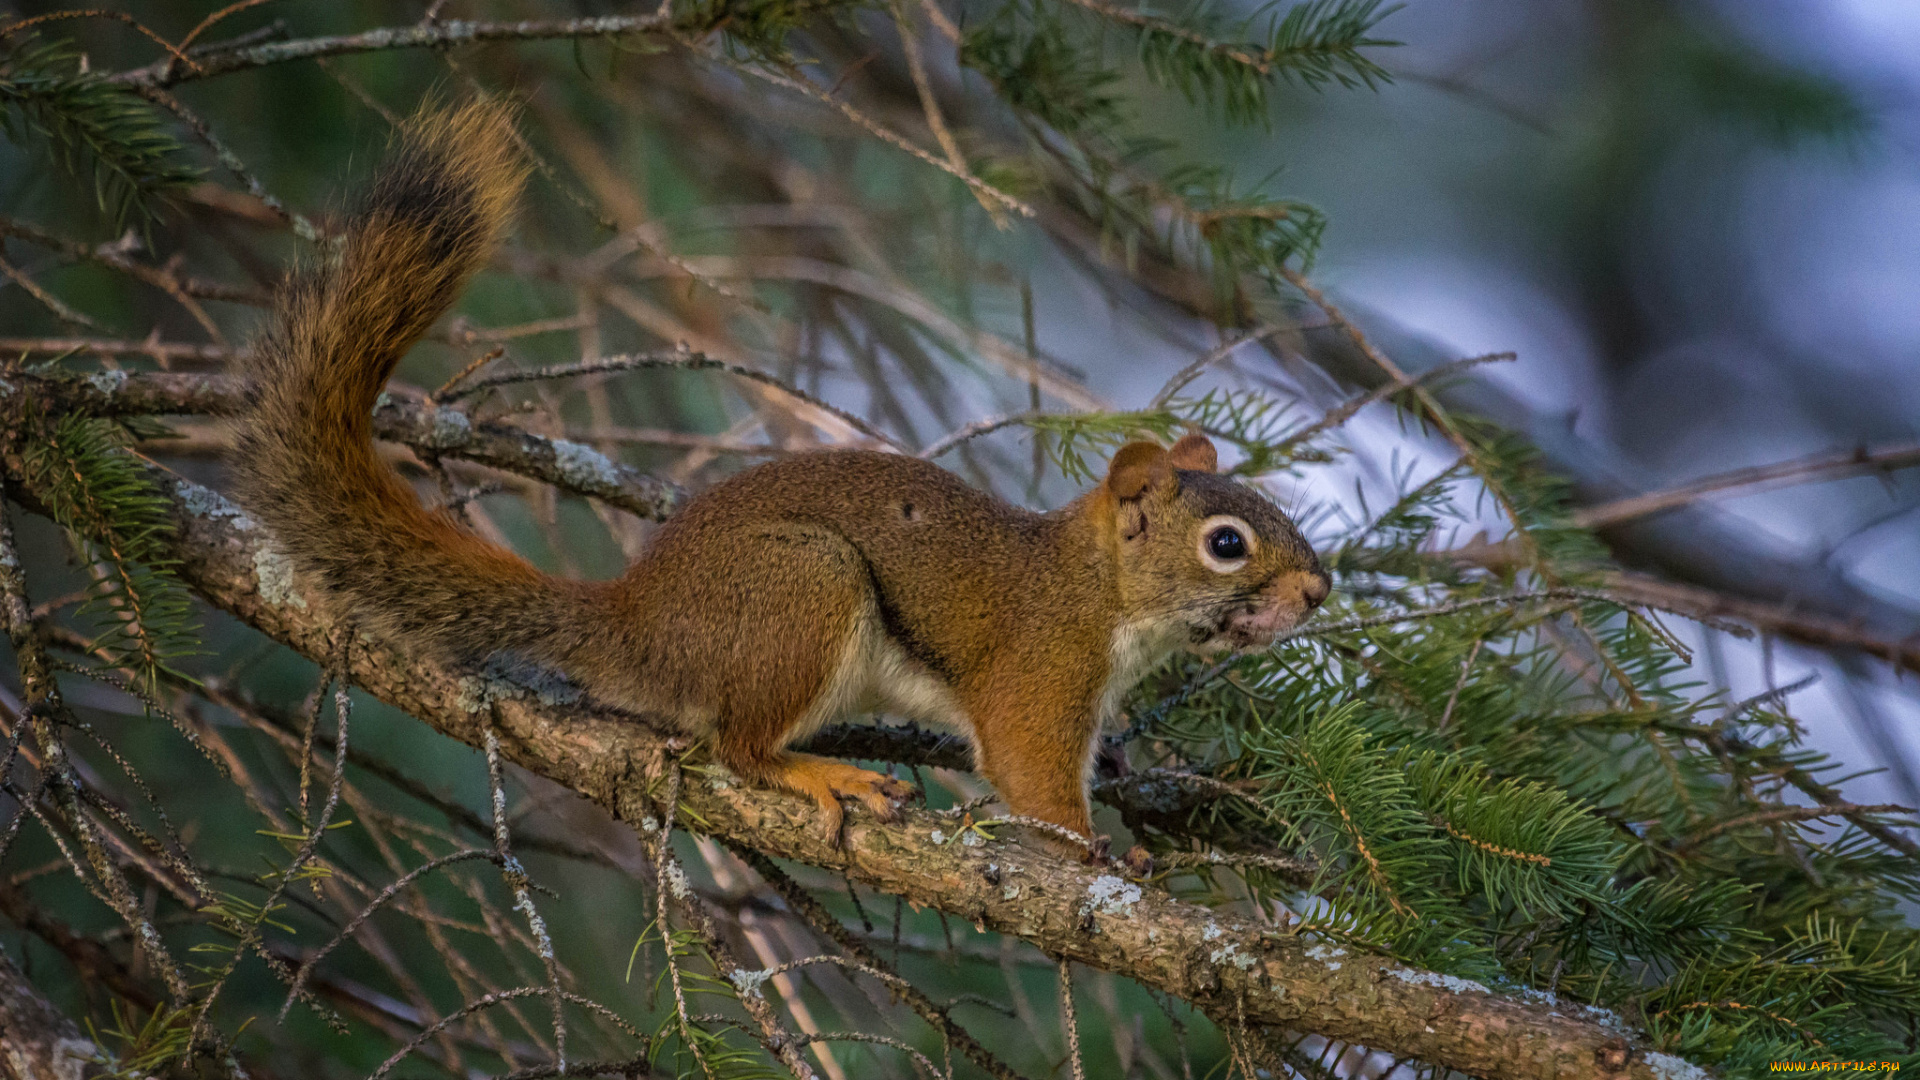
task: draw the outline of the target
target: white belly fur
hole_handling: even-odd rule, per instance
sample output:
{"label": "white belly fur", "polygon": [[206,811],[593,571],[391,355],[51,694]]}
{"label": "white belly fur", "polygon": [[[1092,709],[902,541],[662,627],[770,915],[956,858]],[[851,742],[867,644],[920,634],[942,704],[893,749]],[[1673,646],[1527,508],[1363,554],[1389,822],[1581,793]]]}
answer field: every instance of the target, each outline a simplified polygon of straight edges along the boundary
{"label": "white belly fur", "polygon": [[[952,689],[942,679],[910,656],[887,634],[876,613],[863,619],[850,639],[827,686],[789,736],[789,743],[802,741],[829,722],[874,711],[883,711],[913,720],[939,724],[956,730],[973,740],[973,726]],[[1096,704],[1095,731],[1106,725],[1117,713],[1120,702],[1137,681],[1185,643],[1185,626],[1174,620],[1142,620],[1120,625],[1111,636],[1108,677]],[[1089,740],[1089,763],[1096,740]]]}
{"label": "white belly fur", "polygon": [[909,719],[944,725],[956,729],[972,740],[972,725],[951,688],[923,665],[911,658],[886,632],[876,612],[861,620],[824,690],[789,736],[789,742],[800,742],[829,722],[874,711],[883,711]]}

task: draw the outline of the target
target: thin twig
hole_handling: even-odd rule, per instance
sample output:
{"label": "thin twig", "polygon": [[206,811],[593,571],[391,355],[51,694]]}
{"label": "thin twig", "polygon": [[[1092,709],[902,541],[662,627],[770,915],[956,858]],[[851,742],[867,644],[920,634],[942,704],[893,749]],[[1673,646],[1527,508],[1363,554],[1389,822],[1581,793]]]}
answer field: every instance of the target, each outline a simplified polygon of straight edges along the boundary
{"label": "thin twig", "polygon": [[917,455],[925,460],[932,460],[963,443],[1001,429],[1023,423],[1047,414],[1030,409],[998,417],[992,417],[970,423],[931,443]]}
{"label": "thin twig", "polygon": [[296,974],[287,999],[280,1008],[279,1017],[284,1022],[293,1001],[299,996],[317,964],[347,939],[385,904],[418,879],[451,864],[476,859],[499,862],[497,852],[487,849],[467,849],[434,859],[411,870],[385,887],[370,901],[328,942],[301,964]]}
{"label": "thin twig", "polygon": [[1183,368],[1167,381],[1149,402],[1148,408],[1153,411],[1163,408],[1177,392],[1202,374],[1208,368],[1224,360],[1243,346],[1291,329],[1286,326],[1268,325],[1230,339],[1204,354]]}
{"label": "thin twig", "polygon": [[[785,900],[789,908],[817,933],[839,947],[865,970],[887,971],[880,957],[842,924],[797,882],[768,857],[750,848],[728,843],[728,849],[744,861],[776,892]],[[949,1015],[951,1005],[943,1007],[908,981],[899,986],[889,981],[909,1007],[977,1066],[997,1080],[1022,1080],[1021,1076],[992,1053]]]}
{"label": "thin twig", "polygon": [[1073,1080],[1086,1080],[1081,1052],[1076,1010],[1073,995],[1071,962],[1062,956],[1058,963],[1059,991],[1069,1059]]}
{"label": "thin twig", "polygon": [[1036,218],[1037,212],[1031,205],[984,182],[964,168],[958,168],[881,124],[851,104],[800,77],[791,77],[768,71],[756,65],[737,61],[723,55],[706,51],[684,37],[675,35],[692,53],[709,61],[802,95],[838,111],[850,121],[876,138],[960,180],[980,199],[988,199],[1026,218]]}
{"label": "thin twig", "polygon": [[1282,452],[1303,443],[1326,430],[1341,426],[1363,409],[1415,385],[1423,386],[1481,364],[1497,362],[1513,362],[1518,355],[1509,351],[1467,358],[1439,365],[1424,371],[1409,382],[1389,381],[1364,394],[1358,395],[1329,409],[1320,420],[1286,436],[1275,449]]}
{"label": "thin twig", "polygon": [[10,280],[45,308],[59,320],[70,325],[90,330],[99,330],[98,324],[85,314],[74,309],[46,290],[25,273],[4,258],[0,256],[0,275]]}
{"label": "thin twig", "polygon": [[1751,494],[1797,484],[1835,480],[1861,475],[1889,473],[1897,469],[1920,466],[1920,443],[1909,443],[1869,451],[1863,447],[1848,451],[1827,452],[1769,465],[1744,468],[1721,473],[1666,490],[1629,497],[1575,511],[1572,522],[1580,528],[1599,529],[1685,505],[1709,497]]}
{"label": "thin twig", "polygon": [[511,850],[503,769],[496,726],[497,705],[489,704],[483,735],[493,818],[493,857],[514,897],[514,909],[522,913],[534,938],[551,991],[551,1014],[555,1045],[555,1067],[565,1073],[567,1028],[564,1019],[562,990],[554,945],[545,923],[533,902],[530,877]]}
{"label": "thin twig", "polygon": [[665,12],[641,16],[607,16],[587,18],[506,22],[456,21],[369,30],[357,34],[292,40],[225,50],[188,61],[189,71],[174,70],[170,60],[108,76],[108,82],[133,86],[165,86],[242,70],[309,58],[394,49],[443,48],[486,41],[608,37],[657,32],[670,26],[670,18]]}
{"label": "thin twig", "polygon": [[810,407],[827,413],[882,445],[903,453],[905,449],[895,440],[866,422],[767,373],[713,359],[700,352],[681,349],[654,353],[628,354],[587,362],[505,372],[469,381],[448,396],[454,399],[468,397],[495,387],[524,382],[639,370],[705,370],[720,371],[774,388]]}
{"label": "thin twig", "polygon": [[1463,661],[1459,677],[1450,693],[1441,715],[1435,726],[1436,732],[1444,732],[1450,724],[1453,712],[1461,693],[1467,682],[1474,662],[1485,643],[1485,637],[1476,637],[1468,654]]}
{"label": "thin twig", "polygon": [[1834,803],[1808,807],[1785,806],[1751,813],[1718,822],[1680,841],[1674,848],[1676,853],[1688,851],[1729,830],[1754,825],[1815,820],[1831,817],[1844,817],[1851,818],[1868,815],[1914,815],[1915,809],[1894,804],[1859,805],[1848,803]]}
{"label": "thin twig", "polygon": [[[960,147],[947,125],[937,100],[920,48],[918,36],[903,5],[896,1],[891,8],[894,22],[902,38],[902,48],[929,127],[956,173],[971,176],[972,172]],[[977,202],[990,216],[998,228],[1004,231],[1010,227],[1003,208],[977,190],[972,190]]]}

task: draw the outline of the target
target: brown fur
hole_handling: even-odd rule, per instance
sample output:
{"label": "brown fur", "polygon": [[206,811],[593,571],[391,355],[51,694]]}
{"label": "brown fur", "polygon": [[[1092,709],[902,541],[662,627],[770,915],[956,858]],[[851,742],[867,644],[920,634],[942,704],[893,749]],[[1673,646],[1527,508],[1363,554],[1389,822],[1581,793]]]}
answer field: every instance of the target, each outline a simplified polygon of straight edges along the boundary
{"label": "brown fur", "polygon": [[[858,450],[800,454],[744,471],[693,500],[660,530],[649,552],[613,583],[557,580],[465,531],[450,514],[428,511],[371,450],[368,415],[391,369],[484,261],[521,180],[506,114],[491,105],[471,105],[411,121],[351,231],[341,258],[289,286],[255,364],[260,399],[244,426],[237,462],[243,497],[303,571],[376,631],[469,664],[501,654],[556,665],[596,696],[711,735],[716,758],[745,778],[809,796],[837,836],[844,797],[891,818],[907,788],[879,774],[785,749],[819,723],[880,707],[968,728],[982,769],[1012,809],[1090,835],[1086,775],[1098,728],[1131,682],[1175,647],[1248,647],[1308,615],[1326,594],[1326,576],[1290,521],[1257,491],[1216,475],[1213,445],[1194,435],[1171,448],[1132,443],[1115,454],[1106,483],[1049,515],[1018,509],[921,460]],[[1209,566],[1203,523],[1230,514],[1251,532],[1245,565]]]}

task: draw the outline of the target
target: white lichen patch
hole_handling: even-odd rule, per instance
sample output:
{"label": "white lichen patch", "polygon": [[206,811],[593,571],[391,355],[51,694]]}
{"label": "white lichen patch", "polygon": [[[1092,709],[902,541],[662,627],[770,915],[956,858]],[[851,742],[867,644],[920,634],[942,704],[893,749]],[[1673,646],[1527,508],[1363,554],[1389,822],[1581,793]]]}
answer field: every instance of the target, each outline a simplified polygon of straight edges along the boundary
{"label": "white lichen patch", "polygon": [[435,410],[431,416],[428,437],[431,445],[438,448],[451,448],[461,446],[470,441],[472,431],[471,420],[463,413],[455,409],[442,408]]}
{"label": "white lichen patch", "polygon": [[1139,887],[1113,875],[1100,875],[1089,886],[1087,900],[1080,906],[1080,914],[1084,916],[1095,912],[1123,916],[1130,915],[1143,894]]}
{"label": "white lichen patch", "polygon": [[1578,1003],[1569,1003],[1570,1007],[1587,1020],[1613,1031],[1624,1034],[1632,1033],[1632,1029],[1620,1015],[1610,1010],[1595,1006]]}
{"label": "white lichen patch", "polygon": [[488,679],[469,675],[460,677],[456,683],[456,704],[464,711],[470,714],[478,713],[488,709],[497,698],[496,680]]}
{"label": "white lichen patch", "polygon": [[1335,958],[1347,956],[1347,952],[1343,948],[1321,944],[1317,944],[1305,950],[1305,955],[1310,958],[1321,960],[1329,971],[1339,971],[1344,966]]}
{"label": "white lichen patch", "polygon": [[[1230,941],[1209,952],[1209,962],[1216,964],[1226,963],[1241,970],[1250,970],[1258,961],[1254,955],[1240,952],[1237,946]],[[1337,968],[1338,965],[1329,965]]]}
{"label": "white lichen patch", "polygon": [[292,564],[285,554],[272,546],[262,546],[256,550],[252,559],[257,585],[257,592],[267,603],[277,606],[290,606],[301,609],[307,608],[307,601],[295,588]]}
{"label": "white lichen patch", "polygon": [[1655,1076],[1665,1080],[1709,1080],[1710,1074],[1702,1068],[1675,1056],[1657,1052],[1647,1052],[1646,1059],[1648,1066]]}
{"label": "white lichen patch", "polygon": [[1215,940],[1222,936],[1223,932],[1217,923],[1209,922],[1203,930],[1202,936],[1203,940],[1210,941]]}
{"label": "white lichen patch", "polygon": [[377,395],[373,410],[376,413],[383,409],[388,407],[393,404],[393,398],[390,392],[382,391]]}
{"label": "white lichen patch", "polygon": [[1011,901],[1017,899],[1020,894],[1020,887],[1016,884],[1008,884],[1003,886],[1002,893],[1003,900]]}
{"label": "white lichen patch", "polygon": [[935,829],[930,832],[930,839],[936,844],[946,844],[948,837],[941,829]]}
{"label": "white lichen patch", "polygon": [[573,487],[587,489],[613,489],[620,487],[620,475],[618,469],[610,459],[589,447],[566,440],[553,440],[552,445],[558,470],[563,480]]}
{"label": "white lichen patch", "polygon": [[979,847],[983,846],[985,842],[981,837],[977,831],[970,830],[960,835],[960,839],[962,846],[969,847]]}
{"label": "white lichen patch", "polygon": [[13,384],[4,379],[0,379],[0,397],[8,396],[15,392],[15,388]]}
{"label": "white lichen patch", "polygon": [[641,819],[640,826],[641,832],[650,834],[659,831],[660,827],[659,821],[651,815],[646,815]]}
{"label": "white lichen patch", "polygon": [[183,506],[190,515],[203,518],[229,521],[234,529],[244,531],[254,529],[255,523],[240,507],[210,488],[186,481],[179,481],[176,485],[176,492]]}
{"label": "white lichen patch", "polygon": [[729,973],[729,978],[741,996],[759,996],[763,985],[773,977],[770,969],[748,970],[738,969]]}
{"label": "white lichen patch", "polygon": [[676,898],[685,899],[692,894],[692,886],[685,872],[677,862],[668,862],[663,871],[670,891]]}
{"label": "white lichen patch", "polygon": [[1388,973],[1404,982],[1411,984],[1428,986],[1459,994],[1473,992],[1483,994],[1492,994],[1491,990],[1482,983],[1450,975],[1399,968],[1391,969]]}
{"label": "white lichen patch", "polygon": [[128,374],[125,370],[113,369],[96,372],[88,375],[85,380],[89,385],[102,394],[111,396],[123,388],[128,380]]}

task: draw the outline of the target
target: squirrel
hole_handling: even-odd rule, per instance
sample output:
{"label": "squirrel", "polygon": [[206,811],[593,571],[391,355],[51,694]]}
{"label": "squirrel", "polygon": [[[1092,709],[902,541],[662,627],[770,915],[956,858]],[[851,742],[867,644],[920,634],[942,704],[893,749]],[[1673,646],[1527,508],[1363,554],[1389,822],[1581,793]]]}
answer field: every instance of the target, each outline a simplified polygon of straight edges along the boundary
{"label": "squirrel", "polygon": [[451,509],[431,510],[373,451],[370,412],[398,362],[486,263],[525,177],[507,107],[481,102],[423,110],[404,124],[333,259],[290,276],[249,362],[255,397],[240,424],[232,462],[242,503],[274,533],[294,567],[361,626],[441,660],[474,665],[505,659],[555,668],[594,698],[709,738],[715,759],[744,780],[810,797],[835,843],[842,842],[843,798],[894,821],[912,788],[884,774],[788,749],[828,721],[879,710],[953,726],[971,738],[975,763],[1011,810],[1093,839],[1087,790],[1099,732],[1135,682],[1178,649],[1243,650],[1264,646],[1308,617],[1327,595],[1331,582],[1293,522],[1260,491],[1218,473],[1214,444],[1191,433],[1167,448],[1142,440],[1118,448],[1099,486],[1049,514],[1013,506],[923,459],[874,451],[836,448],[796,454],[743,470],[691,499],[659,528],[647,551],[614,581],[556,579],[465,529]]}

